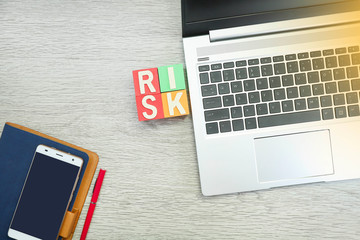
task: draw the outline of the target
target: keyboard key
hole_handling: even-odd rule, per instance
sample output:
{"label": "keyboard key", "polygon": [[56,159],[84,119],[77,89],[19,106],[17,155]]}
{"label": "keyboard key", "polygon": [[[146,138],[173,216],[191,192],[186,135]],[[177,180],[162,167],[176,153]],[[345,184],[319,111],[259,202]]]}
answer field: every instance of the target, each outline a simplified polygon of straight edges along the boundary
{"label": "keyboard key", "polygon": [[261,72],[262,76],[269,76],[273,75],[273,72],[272,65],[262,65],[261,68]]}
{"label": "keyboard key", "polygon": [[305,73],[301,73],[299,74],[295,74],[295,84],[298,85],[306,84],[306,75]]}
{"label": "keyboard key", "polygon": [[216,85],[214,84],[210,85],[204,86],[201,87],[202,96],[205,97],[210,96],[217,95],[217,92]]}
{"label": "keyboard key", "polygon": [[233,120],[232,123],[233,131],[239,131],[244,130],[244,124],[242,119],[237,119],[239,120]]}
{"label": "keyboard key", "polygon": [[325,56],[334,55],[334,50],[333,49],[329,49],[327,50],[323,50],[323,55]]}
{"label": "keyboard key", "polygon": [[304,85],[306,86],[300,86],[299,89],[301,98],[302,97],[306,97],[311,96],[311,89],[309,85]]}
{"label": "keyboard key", "polygon": [[215,122],[213,123],[207,123],[206,126],[206,130],[207,134],[214,134],[219,133],[218,124],[219,123]]}
{"label": "keyboard key", "polygon": [[268,111],[267,104],[265,103],[261,104],[257,104],[256,107],[257,115],[263,115],[268,114]]}
{"label": "keyboard key", "polygon": [[227,107],[235,105],[234,98],[234,96],[232,95],[226,95],[228,96],[223,96],[223,103],[224,107]]}
{"label": "keyboard key", "polygon": [[287,62],[287,69],[288,73],[295,73],[299,71],[299,69],[298,62],[296,61],[292,61],[294,62]]}
{"label": "keyboard key", "polygon": [[279,76],[274,76],[276,77],[270,77],[269,79],[269,83],[271,88],[276,88],[281,87],[281,83],[280,78]]}
{"label": "keyboard key", "polygon": [[295,105],[295,110],[305,110],[306,108],[306,100],[304,99],[297,99],[294,101]]}
{"label": "keyboard key", "polygon": [[327,94],[329,94],[336,93],[337,91],[337,86],[335,82],[331,82],[329,83],[325,83],[325,89]]}
{"label": "keyboard key", "polygon": [[327,81],[331,81],[332,79],[332,71],[330,70],[324,70],[320,72],[321,81],[323,82]]}
{"label": "keyboard key", "polygon": [[204,109],[209,109],[222,107],[221,97],[213,97],[209,98],[204,98],[203,101],[203,105]]}
{"label": "keyboard key", "polygon": [[319,72],[308,72],[307,75],[308,79],[308,83],[315,83],[320,81]]}
{"label": "keyboard key", "polygon": [[223,73],[223,77],[224,81],[230,81],[235,80],[234,71],[233,69],[228,69],[230,70],[224,70]]}
{"label": "keyboard key", "polygon": [[273,103],[269,103],[269,107],[270,113],[274,114],[275,113],[280,113],[281,111],[280,103],[278,102],[271,102]]}
{"label": "keyboard key", "polygon": [[337,57],[335,56],[331,56],[333,57],[327,57],[325,58],[326,68],[333,68],[338,67],[337,61]]}
{"label": "keyboard key", "polygon": [[292,124],[303,123],[308,122],[317,121],[321,120],[320,114],[320,110],[312,110],[310,111],[295,112],[291,113],[274,115],[262,116],[258,118],[258,123],[260,128],[270,127],[277,126]]}
{"label": "keyboard key", "polygon": [[285,100],[287,101],[283,101],[281,102],[282,106],[282,111],[285,112],[289,112],[294,110],[293,101],[291,100]]}
{"label": "keyboard key", "polygon": [[211,121],[225,120],[230,118],[229,109],[227,108],[223,108],[225,109],[209,110],[204,112],[205,120],[206,122]]}
{"label": "keyboard key", "polygon": [[355,90],[360,90],[360,79],[354,79],[356,80],[351,80],[352,90],[357,91]]}
{"label": "keyboard key", "polygon": [[334,80],[338,80],[345,79],[345,72],[344,68],[336,68],[338,69],[334,69],[333,72]]}
{"label": "keyboard key", "polygon": [[305,71],[310,71],[312,70],[311,61],[309,60],[303,60],[301,61],[300,62],[300,71],[304,72]]}
{"label": "keyboard key", "polygon": [[223,95],[224,94],[228,94],[230,93],[229,84],[227,83],[222,83],[218,85],[218,90],[219,94]]}
{"label": "keyboard key", "polygon": [[251,116],[255,116],[255,109],[253,105],[248,105],[243,107],[244,112],[244,116],[247,117]]}
{"label": "keyboard key", "polygon": [[257,127],[257,125],[256,118],[248,118],[246,119],[245,120],[245,125],[247,130],[254,129],[258,128]]}
{"label": "keyboard key", "polygon": [[274,96],[275,100],[281,100],[285,99],[285,90],[281,88],[282,89],[275,89],[274,92]]}
{"label": "keyboard key", "polygon": [[350,53],[355,52],[359,52],[359,46],[351,46],[349,47],[348,48],[348,52]]}
{"label": "keyboard key", "polygon": [[359,106],[360,105],[350,105],[352,106],[348,106],[348,113],[349,117],[359,116],[360,115]]}
{"label": "keyboard key", "polygon": [[346,107],[344,106],[342,107],[336,107],[335,110],[335,117],[338,118],[345,118],[347,116],[346,111]]}
{"label": "keyboard key", "polygon": [[272,61],[270,57],[265,57],[267,58],[261,58],[260,60],[261,64],[264,64],[271,63],[271,61]]}
{"label": "keyboard key", "polygon": [[273,62],[280,62],[284,61],[284,56],[274,56],[273,58]]}
{"label": "keyboard key", "polygon": [[345,99],[344,94],[335,94],[337,95],[333,95],[333,101],[335,106],[342,105],[346,104],[345,103]]}
{"label": "keyboard key", "polygon": [[247,104],[247,95],[244,93],[240,93],[242,94],[237,94],[235,95],[236,105],[240,105]]}
{"label": "keyboard key", "polygon": [[[302,59],[309,58],[309,53],[307,52],[303,53],[299,53],[298,55],[298,59]],[[320,56],[321,56],[321,52],[319,51],[320,52]]]}
{"label": "keyboard key", "polygon": [[217,72],[212,72],[210,73],[210,77],[211,83],[215,83],[220,82],[222,81],[221,72],[219,71],[215,71]]}
{"label": "keyboard key", "polygon": [[234,62],[227,62],[223,64],[223,67],[226,69],[230,68],[234,68],[235,67]]}
{"label": "keyboard key", "polygon": [[342,56],[338,56],[339,66],[341,67],[345,66],[349,66],[351,64],[350,61],[350,56],[348,55],[340,55]]}
{"label": "keyboard key", "polygon": [[255,67],[249,67],[248,69],[249,77],[251,78],[255,78],[260,77],[260,68],[257,66],[253,66]]}
{"label": "keyboard key", "polygon": [[240,80],[238,79],[246,79],[248,77],[247,74],[247,69],[245,68],[239,68],[235,70],[236,78],[236,79]]}
{"label": "keyboard key", "polygon": [[339,48],[335,49],[335,53],[338,54],[343,54],[347,52],[347,50],[344,46],[343,48]]}
{"label": "keyboard key", "polygon": [[312,60],[313,68],[315,70],[320,70],[325,68],[324,59],[322,58],[317,58]]}
{"label": "keyboard key", "polygon": [[209,83],[209,77],[208,73],[200,73],[199,77],[200,75],[200,82],[201,84],[205,84]]}
{"label": "keyboard key", "polygon": [[282,85],[285,87],[289,86],[293,86],[294,84],[294,82],[293,75],[285,75],[283,76],[282,77]]}
{"label": "keyboard key", "polygon": [[323,95],[324,93],[324,88],[323,84],[314,84],[313,86],[312,84],[313,95],[317,96],[319,95]]}
{"label": "keyboard key", "polygon": [[230,132],[231,130],[231,125],[230,121],[223,121],[219,123],[220,128],[220,132],[222,133],[226,132]]}
{"label": "keyboard key", "polygon": [[259,59],[252,59],[248,60],[248,65],[258,65],[259,63]]}
{"label": "keyboard key", "polygon": [[308,107],[310,109],[319,108],[319,101],[318,97],[312,97],[307,99]]}
{"label": "keyboard key", "polygon": [[222,65],[220,63],[218,64],[212,64],[211,66],[211,70],[218,70],[222,69]]}
{"label": "keyboard key", "polygon": [[338,86],[339,92],[346,92],[350,91],[350,82],[347,80],[343,80],[345,81],[340,81],[338,82]]}
{"label": "keyboard key", "polygon": [[242,60],[240,61],[236,61],[236,67],[242,67],[247,66],[247,64],[246,60]]}
{"label": "keyboard key", "polygon": [[210,69],[208,65],[202,65],[204,66],[199,66],[199,72],[209,71]]}
{"label": "keyboard key", "polygon": [[261,101],[264,102],[272,101],[273,100],[272,91],[270,90],[264,90],[266,91],[261,91]]}
{"label": "keyboard key", "polygon": [[346,97],[347,104],[353,104],[358,103],[358,94],[355,92],[350,92],[352,93],[348,93],[347,92]]}
{"label": "keyboard key", "polygon": [[331,107],[332,105],[332,99],[330,95],[326,95],[328,96],[324,96],[320,97],[321,107]]}
{"label": "keyboard key", "polygon": [[274,73],[277,75],[285,74],[286,73],[285,64],[283,63],[276,63],[278,64],[274,64]]}
{"label": "keyboard key", "polygon": [[327,109],[322,109],[322,116],[323,120],[327,120],[334,119],[334,115],[333,110],[332,108],[325,108]]}
{"label": "keyboard key", "polygon": [[294,98],[298,98],[299,94],[298,92],[298,88],[296,87],[290,87],[286,89],[287,93],[287,98],[290,99]]}
{"label": "keyboard key", "polygon": [[258,78],[260,79],[256,79],[256,81],[257,89],[260,90],[267,89],[268,87],[268,85],[267,78]]}
{"label": "keyboard key", "polygon": [[356,53],[358,54],[352,54],[351,56],[352,60],[352,64],[355,65],[356,65],[360,64],[360,53]]}
{"label": "keyboard key", "polygon": [[242,82],[240,81],[234,81],[236,82],[231,82],[231,89],[232,93],[236,93],[241,92],[243,91],[242,84]]}
{"label": "keyboard key", "polygon": [[353,66],[355,67],[350,67],[346,68],[347,76],[347,78],[357,78],[359,77],[359,73],[358,68],[357,66]]}
{"label": "keyboard key", "polygon": [[241,118],[243,116],[242,113],[242,107],[232,107],[231,110],[231,118]]}
{"label": "keyboard key", "polygon": [[312,51],[314,52],[310,52],[310,56],[313,58],[317,57],[321,57],[322,54],[321,51]]}
{"label": "keyboard key", "polygon": [[256,103],[260,102],[260,97],[259,92],[250,92],[249,94],[248,92],[249,103]]}
{"label": "keyboard key", "polygon": [[290,55],[286,55],[285,58],[287,61],[296,60],[296,54],[288,54]]}
{"label": "keyboard key", "polygon": [[244,83],[244,90],[247,91],[251,91],[255,90],[255,81],[251,79],[252,80],[245,80]]}

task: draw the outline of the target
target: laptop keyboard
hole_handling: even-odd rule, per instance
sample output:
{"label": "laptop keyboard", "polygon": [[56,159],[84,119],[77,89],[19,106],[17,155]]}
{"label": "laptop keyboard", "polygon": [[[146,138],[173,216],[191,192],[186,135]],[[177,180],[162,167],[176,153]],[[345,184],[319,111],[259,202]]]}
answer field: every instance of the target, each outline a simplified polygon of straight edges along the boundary
{"label": "laptop keyboard", "polygon": [[236,131],[241,131],[292,124],[360,116],[359,106],[360,88],[360,56],[359,45],[339,48],[285,55],[217,63],[206,65],[202,65],[198,67],[205,121],[207,134],[212,134]]}

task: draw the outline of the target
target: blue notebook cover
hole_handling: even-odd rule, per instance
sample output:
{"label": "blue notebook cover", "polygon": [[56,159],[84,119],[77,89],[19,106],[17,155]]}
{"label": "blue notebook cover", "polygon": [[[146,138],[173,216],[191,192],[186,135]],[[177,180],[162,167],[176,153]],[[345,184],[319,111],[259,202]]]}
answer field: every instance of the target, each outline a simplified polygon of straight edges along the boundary
{"label": "blue notebook cover", "polygon": [[0,140],[0,239],[10,239],[7,234],[12,217],[14,212],[28,171],[37,146],[41,144],[81,157],[84,161],[76,188],[71,202],[69,208],[71,210],[80,186],[87,164],[89,160],[89,156],[84,152],[78,150],[48,139],[20,129],[5,124]]}

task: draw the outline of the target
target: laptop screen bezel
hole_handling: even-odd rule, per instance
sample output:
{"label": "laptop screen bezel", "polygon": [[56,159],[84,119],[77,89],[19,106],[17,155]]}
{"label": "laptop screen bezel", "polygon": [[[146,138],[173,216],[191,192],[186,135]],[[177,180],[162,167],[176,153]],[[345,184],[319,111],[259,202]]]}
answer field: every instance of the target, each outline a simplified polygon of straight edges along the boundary
{"label": "laptop screen bezel", "polygon": [[[314,5],[306,7],[289,9],[278,11],[263,12],[259,13],[246,15],[229,17],[222,17],[214,19],[210,15],[206,17],[206,20],[193,22],[189,22],[187,19],[188,12],[186,6],[186,1],[197,1],[195,0],[182,0],[182,23],[183,37],[190,37],[208,34],[210,30],[215,30],[234,27],[265,23],[269,22],[289,20],[293,19],[310,17],[345,12],[360,10],[360,0],[349,0],[341,2],[332,2],[328,4],[317,5],[314,2]],[[241,8],[242,1],[232,1],[233,7],[236,8]],[[222,2],[226,5],[226,0]]]}

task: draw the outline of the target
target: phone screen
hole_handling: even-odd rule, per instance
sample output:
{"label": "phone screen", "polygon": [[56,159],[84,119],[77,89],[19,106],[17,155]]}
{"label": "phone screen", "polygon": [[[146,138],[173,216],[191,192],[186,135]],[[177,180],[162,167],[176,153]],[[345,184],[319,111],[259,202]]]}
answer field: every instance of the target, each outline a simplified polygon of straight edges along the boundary
{"label": "phone screen", "polygon": [[56,239],[58,235],[62,221],[68,205],[78,174],[80,167],[61,161],[40,153],[36,151],[31,168],[29,172],[16,210],[10,228],[41,239]]}

